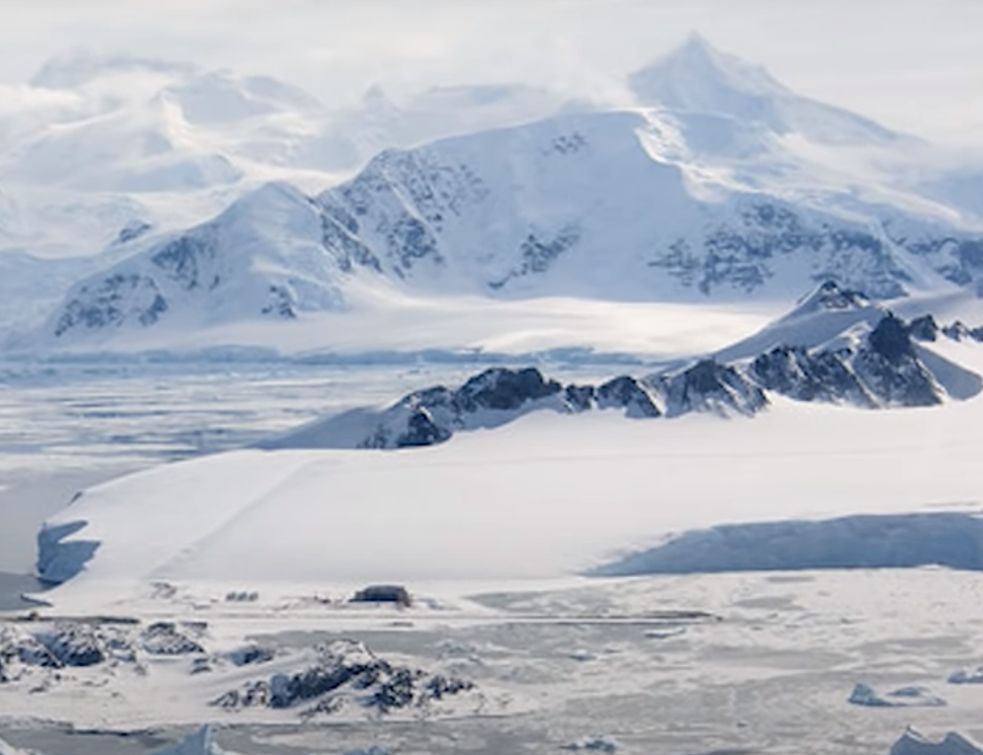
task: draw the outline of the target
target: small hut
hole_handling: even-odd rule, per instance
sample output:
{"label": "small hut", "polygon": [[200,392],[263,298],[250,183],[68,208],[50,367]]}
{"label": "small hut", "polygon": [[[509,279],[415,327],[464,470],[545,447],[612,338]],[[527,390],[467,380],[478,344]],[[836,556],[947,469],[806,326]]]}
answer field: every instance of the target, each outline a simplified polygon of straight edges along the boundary
{"label": "small hut", "polygon": [[358,603],[385,603],[394,604],[404,607],[409,607],[412,603],[411,597],[405,587],[397,585],[372,585],[356,592],[350,601]]}

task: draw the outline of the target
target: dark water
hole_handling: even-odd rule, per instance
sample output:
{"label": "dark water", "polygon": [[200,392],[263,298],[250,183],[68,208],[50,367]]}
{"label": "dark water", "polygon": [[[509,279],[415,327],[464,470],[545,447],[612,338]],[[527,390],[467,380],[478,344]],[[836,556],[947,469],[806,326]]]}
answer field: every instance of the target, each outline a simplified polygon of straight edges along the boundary
{"label": "dark water", "polygon": [[47,588],[32,575],[13,574],[0,572],[0,611],[13,611],[32,608],[42,604],[34,601],[26,600],[21,596],[25,593],[37,594]]}

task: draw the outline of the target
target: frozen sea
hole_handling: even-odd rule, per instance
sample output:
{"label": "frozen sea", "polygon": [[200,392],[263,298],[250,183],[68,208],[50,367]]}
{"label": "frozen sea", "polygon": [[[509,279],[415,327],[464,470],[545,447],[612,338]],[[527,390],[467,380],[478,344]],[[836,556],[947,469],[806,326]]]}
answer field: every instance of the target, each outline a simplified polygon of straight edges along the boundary
{"label": "frozen sea", "polygon": [[[481,618],[427,612],[347,622],[304,601],[296,609],[216,603],[208,617],[213,637],[264,643],[289,654],[318,643],[357,638],[387,658],[461,674],[492,690],[501,690],[523,703],[512,715],[414,721],[266,722],[205,706],[199,714],[217,723],[216,740],[228,752],[249,755],[376,752],[420,754],[610,752],[631,755],[689,755],[737,753],[884,755],[909,724],[938,736],[954,730],[982,740],[983,685],[949,685],[951,672],[983,664],[980,574],[930,569],[730,574],[574,581],[541,586],[483,585],[468,593]],[[489,365],[479,363],[336,366],[276,363],[120,365],[90,364],[0,365],[0,613],[31,607],[19,597],[39,587],[31,575],[37,526],[88,485],[149,466],[230,449],[354,406],[387,403],[413,390],[440,383],[454,384]],[[195,728],[183,713],[166,722],[118,723],[127,710],[143,711],[143,692],[167,689],[167,705],[197,691],[196,684],[223,684],[223,674],[181,675],[182,662],[165,659],[153,667],[147,686],[108,676],[120,696],[103,713],[98,674],[43,696],[8,690],[0,702],[0,738],[19,748],[51,755],[143,755],[173,744]],[[882,708],[854,706],[847,699],[858,682],[883,691],[921,686],[946,700],[946,706]],[[557,363],[539,367],[559,380],[587,382],[645,368]],[[704,611],[710,621],[651,623],[652,611]],[[198,599],[154,608],[169,618],[198,618]]]}
{"label": "frozen sea", "polygon": [[[389,403],[414,390],[442,383],[457,383],[488,367],[489,363],[320,365],[269,362],[243,363],[157,361],[150,363],[0,363],[0,573],[27,574],[34,568],[36,531],[43,520],[66,505],[77,490],[149,466],[244,446],[268,436],[353,407]],[[626,371],[625,365],[549,363],[539,365],[545,373],[563,380],[592,380]]]}

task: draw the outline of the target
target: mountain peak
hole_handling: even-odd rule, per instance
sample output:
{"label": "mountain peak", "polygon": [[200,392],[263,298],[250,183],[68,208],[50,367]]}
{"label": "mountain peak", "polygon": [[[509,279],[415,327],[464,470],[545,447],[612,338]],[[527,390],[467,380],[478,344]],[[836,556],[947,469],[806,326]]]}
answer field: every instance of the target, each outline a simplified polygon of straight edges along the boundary
{"label": "mountain peak", "polygon": [[632,90],[643,103],[658,103],[670,108],[690,111],[713,112],[720,111],[728,113],[741,114],[750,107],[760,111],[760,101],[777,96],[788,95],[789,91],[763,68],[746,62],[737,57],[717,49],[701,36],[693,33],[679,47],[632,75],[629,81]]}
{"label": "mountain peak", "polygon": [[693,33],[676,49],[629,76],[629,86],[640,105],[659,106],[678,113],[719,116],[737,121],[744,127],[755,126],[776,134],[798,133],[818,143],[841,144],[882,144],[897,140],[900,136],[859,115],[797,95],[777,80],[764,68],[717,49],[700,35]]}
{"label": "mountain peak", "polygon": [[822,282],[815,289],[800,300],[793,313],[800,314],[810,314],[815,312],[835,310],[839,311],[868,309],[875,306],[869,298],[861,292],[842,287],[834,280],[830,279]]}

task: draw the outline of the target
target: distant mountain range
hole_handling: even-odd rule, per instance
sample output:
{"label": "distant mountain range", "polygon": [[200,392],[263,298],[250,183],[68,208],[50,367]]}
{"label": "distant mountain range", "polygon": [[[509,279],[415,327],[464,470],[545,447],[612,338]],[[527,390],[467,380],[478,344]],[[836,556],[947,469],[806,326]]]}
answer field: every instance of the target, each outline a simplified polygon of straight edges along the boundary
{"label": "distant mountain range", "polygon": [[[127,192],[127,198],[189,186],[210,205],[264,175],[280,178],[238,198],[212,219],[184,230],[164,231],[137,213],[120,217],[107,251],[73,283],[39,330],[25,341],[40,348],[109,348],[121,336],[153,346],[156,334],[178,335],[231,324],[291,321],[361,309],[393,296],[471,296],[504,301],[554,296],[618,302],[705,302],[790,301],[826,279],[879,300],[919,293],[976,292],[983,264],[983,211],[962,175],[951,180],[917,166],[942,164],[933,147],[853,114],[796,95],[763,71],[694,38],[629,79],[639,106],[620,110],[562,104],[547,92],[519,87],[433,90],[403,110],[391,105],[380,91],[369,92],[361,114],[335,118],[306,94],[271,80],[203,72],[193,67],[127,59],[55,62],[41,70],[32,87],[45,93],[90,92],[120,81],[144,96],[66,127],[41,129],[26,148],[5,149],[8,176],[47,182],[72,159],[86,162],[62,174],[70,188]],[[366,145],[412,143],[443,131],[462,134],[408,149],[384,150],[353,177],[313,196],[289,178],[358,163]],[[26,259],[13,273],[25,287],[47,267]],[[326,153],[353,155],[347,163],[322,159]],[[149,108],[157,115],[141,130]],[[112,159],[89,159],[108,150]]]}
{"label": "distant mountain range", "polygon": [[983,328],[969,329],[960,323],[941,328],[931,315],[907,322],[857,292],[842,289],[832,281],[823,283],[796,308],[755,335],[720,352],[640,377],[622,375],[597,385],[561,384],[544,376],[537,368],[489,368],[455,388],[437,386],[411,393],[385,409],[358,409],[309,425],[263,443],[263,448],[401,448],[434,445],[450,439],[456,432],[503,425],[529,413],[543,410],[571,414],[616,408],[632,419],[674,418],[695,412],[751,416],[769,407],[769,396],[782,396],[798,401],[832,403],[870,409],[933,406],[973,398],[983,390],[983,378],[932,350],[931,344],[940,338],[983,342]]}

